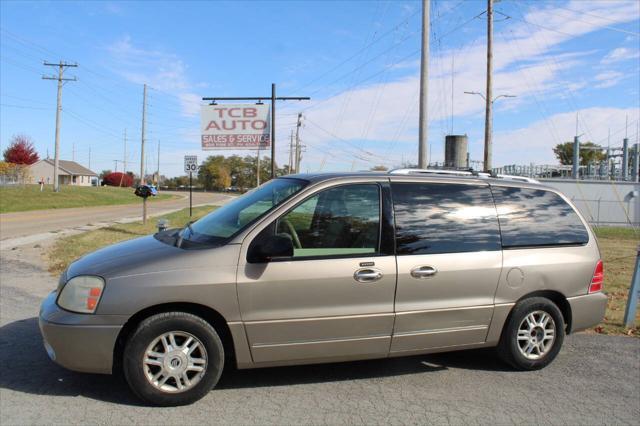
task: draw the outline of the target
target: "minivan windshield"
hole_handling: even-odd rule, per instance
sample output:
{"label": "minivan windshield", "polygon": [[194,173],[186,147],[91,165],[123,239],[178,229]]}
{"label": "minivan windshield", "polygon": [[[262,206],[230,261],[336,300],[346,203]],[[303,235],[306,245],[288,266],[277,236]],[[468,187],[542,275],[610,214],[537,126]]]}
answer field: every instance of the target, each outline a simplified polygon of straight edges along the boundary
{"label": "minivan windshield", "polygon": [[217,245],[221,244],[253,222],[301,190],[309,183],[305,180],[290,178],[279,178],[270,181],[250,191],[193,223],[182,231],[182,239],[196,243]]}

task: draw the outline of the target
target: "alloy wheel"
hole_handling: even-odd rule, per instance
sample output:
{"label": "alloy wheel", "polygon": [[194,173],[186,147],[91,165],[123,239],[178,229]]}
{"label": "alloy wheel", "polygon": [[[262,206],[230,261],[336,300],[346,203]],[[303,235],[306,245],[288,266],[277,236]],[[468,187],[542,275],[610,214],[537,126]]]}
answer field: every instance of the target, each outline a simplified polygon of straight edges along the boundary
{"label": "alloy wheel", "polygon": [[538,310],[528,314],[522,321],[519,326],[517,336],[517,343],[521,354],[528,359],[535,360],[543,358],[553,346],[555,339],[555,323],[551,315],[544,311]]}
{"label": "alloy wheel", "polygon": [[144,354],[143,365],[145,376],[151,385],[157,389],[169,393],[178,393],[186,391],[197,385],[205,374],[207,366],[207,352],[205,346],[196,336],[184,331],[171,331],[162,334],[153,340],[148,346]]}

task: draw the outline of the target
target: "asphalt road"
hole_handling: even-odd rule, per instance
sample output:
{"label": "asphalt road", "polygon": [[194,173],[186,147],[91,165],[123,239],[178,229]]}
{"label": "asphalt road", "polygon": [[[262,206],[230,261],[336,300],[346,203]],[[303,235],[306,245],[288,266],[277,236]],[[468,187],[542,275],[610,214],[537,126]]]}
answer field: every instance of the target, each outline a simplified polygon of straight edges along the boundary
{"label": "asphalt road", "polygon": [[[53,232],[76,227],[104,222],[111,222],[127,218],[141,218],[141,203],[123,205],[73,208],[9,213],[0,214],[0,239],[4,240],[29,235]],[[161,214],[167,211],[185,208],[189,206],[188,193],[176,192],[178,198],[170,200],[147,202],[147,211],[150,216]],[[210,204],[218,204],[229,198],[228,194],[193,192],[193,205]]]}
{"label": "asphalt road", "polygon": [[212,424],[514,424],[638,424],[640,417],[640,339],[581,334],[569,336],[558,358],[546,369],[535,372],[513,372],[498,362],[490,350],[472,351],[397,359],[323,365],[238,371],[232,368],[226,370],[218,387],[195,405],[175,408],[154,408],[143,406],[130,392],[122,380],[114,377],[73,373],[56,366],[46,356],[37,327],[38,306],[43,297],[55,286],[55,279],[44,270],[41,254],[44,248],[37,244],[0,251],[0,424]]}

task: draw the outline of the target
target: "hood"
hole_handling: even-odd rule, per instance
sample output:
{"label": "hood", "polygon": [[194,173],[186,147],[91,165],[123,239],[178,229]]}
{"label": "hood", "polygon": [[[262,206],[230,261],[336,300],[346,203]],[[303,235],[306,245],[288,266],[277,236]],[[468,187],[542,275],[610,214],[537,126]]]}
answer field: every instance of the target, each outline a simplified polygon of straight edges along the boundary
{"label": "hood", "polygon": [[114,244],[85,255],[71,264],[66,273],[68,279],[81,275],[96,275],[107,279],[119,276],[183,268],[185,264],[185,257],[199,257],[190,255],[195,251],[185,250],[159,241],[151,235]]}

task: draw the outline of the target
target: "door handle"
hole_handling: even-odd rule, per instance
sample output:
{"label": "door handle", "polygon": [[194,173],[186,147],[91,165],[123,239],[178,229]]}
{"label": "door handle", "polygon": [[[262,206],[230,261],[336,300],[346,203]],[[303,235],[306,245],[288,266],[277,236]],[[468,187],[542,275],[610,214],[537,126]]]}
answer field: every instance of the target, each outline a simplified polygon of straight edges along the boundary
{"label": "door handle", "polygon": [[382,278],[383,275],[382,272],[376,269],[366,268],[357,270],[354,274],[354,279],[359,282],[364,283],[375,282]]}
{"label": "door handle", "polygon": [[431,266],[420,266],[412,269],[410,273],[413,278],[420,279],[429,278],[435,275],[437,272],[436,268],[435,268]]}

